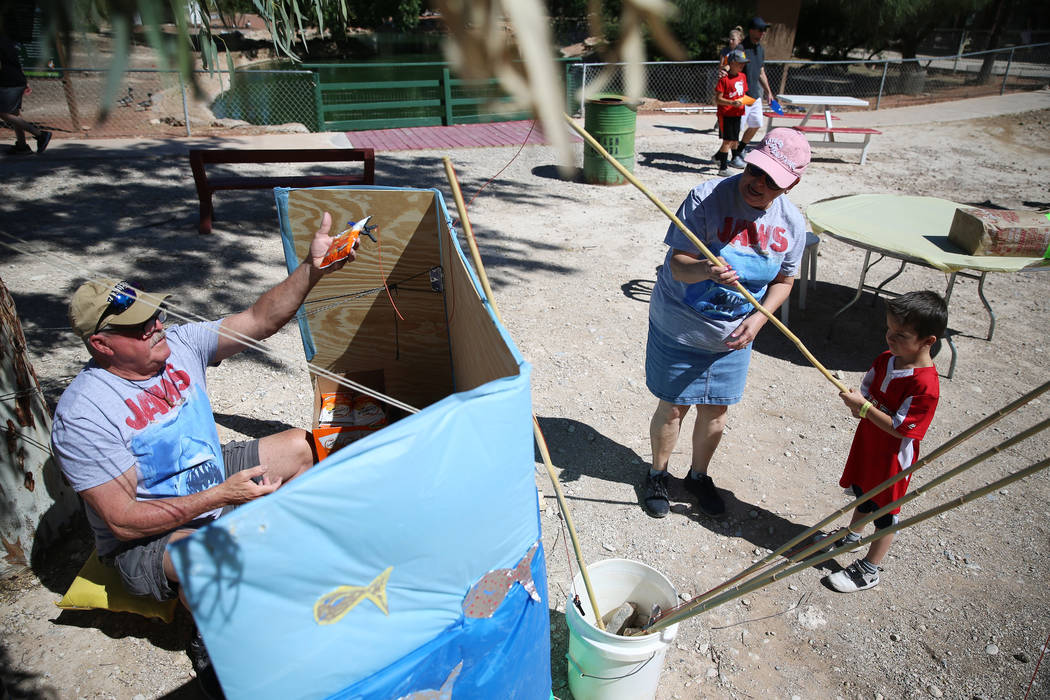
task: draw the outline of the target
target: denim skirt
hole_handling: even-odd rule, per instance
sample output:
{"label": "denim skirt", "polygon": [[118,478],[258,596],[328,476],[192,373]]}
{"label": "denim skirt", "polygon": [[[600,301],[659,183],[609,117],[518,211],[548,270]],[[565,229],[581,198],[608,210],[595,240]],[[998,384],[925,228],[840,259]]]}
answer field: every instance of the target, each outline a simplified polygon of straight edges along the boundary
{"label": "denim skirt", "polygon": [[739,402],[743,396],[751,355],[752,344],[741,350],[731,350],[724,352],[711,352],[681,344],[658,330],[650,322],[646,350],[645,366],[647,387],[658,398],[677,405],[731,405]]}

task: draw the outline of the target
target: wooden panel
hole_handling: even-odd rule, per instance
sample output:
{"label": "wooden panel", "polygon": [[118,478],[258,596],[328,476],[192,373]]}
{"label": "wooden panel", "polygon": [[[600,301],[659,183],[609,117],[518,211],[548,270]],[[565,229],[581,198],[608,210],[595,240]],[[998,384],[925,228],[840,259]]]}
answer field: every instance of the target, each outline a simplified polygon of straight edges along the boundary
{"label": "wooden panel", "polygon": [[424,117],[396,118],[358,119],[351,120],[329,121],[324,122],[326,130],[338,131],[343,130],[349,131],[354,130],[387,129],[437,126],[441,126],[442,121],[440,116],[428,116]]}
{"label": "wooden panel", "polygon": [[[433,191],[316,189],[291,191],[288,202],[289,218],[298,258],[303,258],[324,211],[332,213],[334,231],[342,230],[348,221],[372,215],[371,223],[378,224],[378,245],[363,237],[356,261],[322,279],[309,295],[305,306],[317,353],[312,362],[335,372],[383,371],[387,394],[420,408],[452,393],[451,361],[443,295],[431,289],[429,271],[440,264],[437,210]],[[398,318],[383,286],[384,279],[404,320]]]}
{"label": "wooden panel", "polygon": [[[450,319],[449,330],[456,384],[456,391],[466,391],[498,378],[518,375],[518,365],[482,302],[479,294],[469,277],[463,259],[455,255],[450,243],[443,246],[442,252],[444,264],[446,293]],[[446,226],[442,228],[444,237],[451,235]]]}
{"label": "wooden panel", "polygon": [[442,106],[442,99],[418,99],[409,100],[345,103],[326,103],[321,110],[325,115],[334,113],[358,111],[393,110],[399,110],[411,108]]}

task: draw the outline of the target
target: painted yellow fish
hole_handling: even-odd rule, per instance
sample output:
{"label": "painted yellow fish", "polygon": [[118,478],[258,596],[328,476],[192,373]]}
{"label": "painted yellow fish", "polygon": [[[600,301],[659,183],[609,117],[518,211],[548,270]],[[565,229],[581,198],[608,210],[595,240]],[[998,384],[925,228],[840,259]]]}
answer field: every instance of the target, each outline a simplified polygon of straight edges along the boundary
{"label": "painted yellow fish", "polygon": [[367,586],[341,586],[319,598],[314,606],[314,615],[316,623],[320,625],[332,624],[338,621],[364,599],[371,600],[385,615],[389,615],[387,601],[386,586],[393,568],[392,565],[379,575]]}
{"label": "painted yellow fish", "polygon": [[446,680],[440,688],[436,690],[431,689],[427,690],[417,691],[401,697],[397,700],[451,700],[452,696],[452,689],[455,682],[463,667],[462,660],[452,671]]}

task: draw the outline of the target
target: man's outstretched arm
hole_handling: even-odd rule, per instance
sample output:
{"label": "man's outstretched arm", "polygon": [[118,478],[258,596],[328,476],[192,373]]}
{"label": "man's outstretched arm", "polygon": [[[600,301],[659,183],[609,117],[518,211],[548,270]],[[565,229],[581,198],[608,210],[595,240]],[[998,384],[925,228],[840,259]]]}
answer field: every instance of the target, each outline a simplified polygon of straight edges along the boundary
{"label": "man's outstretched arm", "polygon": [[[311,289],[324,275],[339,269],[347,262],[356,259],[356,250],[351,252],[347,259],[322,270],[320,265],[333,240],[330,234],[332,218],[327,212],[323,215],[320,227],[315,234],[307,256],[287,278],[261,295],[249,309],[223,319],[222,328],[255,340],[262,340],[274,334],[293,317]],[[221,361],[244,349],[245,344],[220,334],[215,361]]]}

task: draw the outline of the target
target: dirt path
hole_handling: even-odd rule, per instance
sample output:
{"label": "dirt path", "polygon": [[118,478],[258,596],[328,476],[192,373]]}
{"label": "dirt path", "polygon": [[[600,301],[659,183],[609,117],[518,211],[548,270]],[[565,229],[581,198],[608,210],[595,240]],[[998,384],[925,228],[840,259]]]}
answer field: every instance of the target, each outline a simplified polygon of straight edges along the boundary
{"label": "dirt path", "polygon": [[[595,187],[556,178],[552,151],[530,146],[473,202],[472,220],[509,332],[533,366],[533,401],[564,484],[588,561],[619,556],[646,562],[666,574],[684,597],[704,591],[848,501],[836,484],[855,425],[829,384],[771,327],[758,338],[745,400],[735,407],[711,472],[730,503],[726,520],[708,520],[676,486],[671,517],[653,521],[638,507],[639,485],[650,458],[647,423],[655,401],[644,388],[643,358],[648,294],[663,253],[664,218],[640,193],[629,187]],[[897,537],[878,588],[852,596],[835,595],[818,582],[825,572],[809,570],[682,624],[666,659],[657,698],[780,698],[1023,697],[1050,629],[1047,600],[1050,479],[1045,473],[933,519]],[[37,370],[52,402],[86,358],[65,328],[63,300],[78,283],[77,271],[89,267],[179,292],[185,305],[211,317],[239,309],[284,273],[271,196],[236,192],[217,198],[216,234],[205,239],[195,234],[196,200],[185,160],[100,147],[98,158],[2,162],[4,231],[33,238],[48,258],[61,254],[70,265],[60,271],[43,265],[39,256],[5,254],[1,274],[16,299]],[[91,548],[82,536],[55,548],[39,568],[2,582],[0,669],[13,697],[196,698],[185,653],[188,620],[167,627],[126,615],[58,611],[53,605]],[[852,152],[822,151],[790,198],[803,208],[828,196],[867,192],[919,194],[1012,208],[1048,208],[1050,112],[1042,111],[972,121],[884,127],[862,168]],[[929,449],[1050,377],[1050,274],[991,275],[985,287],[998,319],[993,341],[985,340],[988,321],[972,280],[958,281],[949,309],[959,356],[954,380],[942,379],[942,402],[925,444]],[[883,345],[882,311],[866,297],[843,317],[829,340],[827,319],[851,297],[864,255],[845,244],[826,239],[820,246],[818,281],[803,312],[792,298],[791,327],[825,364],[855,385]],[[309,422],[310,391],[303,364],[245,356],[212,371],[210,388],[223,441]],[[656,118],[637,137],[638,176],[673,209],[693,184],[715,173],[707,159],[717,146],[710,115]],[[551,488],[542,469],[537,474],[550,578],[554,694],[567,699],[564,608],[572,573]],[[377,183],[441,188],[450,202],[438,152],[385,153],[377,162]],[[915,513],[1046,456],[1046,439],[1036,439],[997,457],[914,506]],[[912,488],[1047,415],[1048,400],[1041,399],[915,478]],[[450,152],[468,198],[514,156],[515,147]],[[946,287],[942,273],[910,267],[890,286],[897,291]],[[270,342],[289,358],[302,357],[298,332],[288,327]],[[1044,660],[1030,697],[1047,697],[1050,674]],[[689,456],[683,441],[670,468],[683,477]],[[946,372],[947,347],[936,359]]]}

